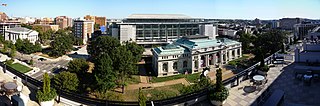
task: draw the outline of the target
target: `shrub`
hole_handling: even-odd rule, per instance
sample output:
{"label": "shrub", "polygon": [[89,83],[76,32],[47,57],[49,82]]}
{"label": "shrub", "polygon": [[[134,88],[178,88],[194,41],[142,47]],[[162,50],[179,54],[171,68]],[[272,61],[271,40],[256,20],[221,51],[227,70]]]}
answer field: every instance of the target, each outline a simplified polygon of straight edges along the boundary
{"label": "shrub", "polygon": [[229,95],[229,93],[228,89],[223,86],[222,81],[222,72],[220,71],[223,71],[219,68],[218,70],[217,68],[216,79],[216,85],[214,89],[213,90],[211,89],[209,93],[209,99],[213,100],[222,101],[226,100]]}
{"label": "shrub", "polygon": [[146,106],[146,98],[142,91],[141,92],[141,88],[139,88],[139,95],[138,99],[139,103],[140,106]]}
{"label": "shrub", "polygon": [[40,102],[53,100],[56,96],[57,95],[55,89],[51,89],[50,84],[50,79],[48,74],[46,73],[45,72],[43,79],[43,88],[42,92],[41,90],[38,91],[36,97],[38,100]]}
{"label": "shrub", "polygon": [[34,63],[35,62],[31,59],[29,62],[30,65],[33,65]]}
{"label": "shrub", "polygon": [[264,72],[268,72],[269,70],[269,66],[266,65],[262,67],[259,67],[259,70]]}
{"label": "shrub", "polygon": [[229,95],[229,92],[227,88],[223,87],[221,92],[213,90],[210,90],[209,94],[209,98],[212,100],[222,101],[226,100]]}
{"label": "shrub", "polygon": [[12,59],[8,60],[7,59],[6,64],[9,65],[13,64],[14,60]]}

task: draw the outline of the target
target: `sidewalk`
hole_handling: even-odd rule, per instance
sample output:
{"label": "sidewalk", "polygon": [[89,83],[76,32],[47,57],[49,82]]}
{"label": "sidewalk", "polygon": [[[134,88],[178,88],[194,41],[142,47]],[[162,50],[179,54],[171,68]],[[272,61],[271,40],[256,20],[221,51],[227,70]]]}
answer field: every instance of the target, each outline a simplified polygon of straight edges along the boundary
{"label": "sidewalk", "polygon": [[[231,88],[229,91],[230,94],[226,101],[226,102],[225,106],[236,106],[240,105],[245,106],[249,106],[253,104],[256,99],[256,98],[260,96],[262,92],[275,81],[282,72],[291,70],[291,68],[286,68],[285,70],[281,71],[279,71],[285,68],[283,67],[287,67],[287,65],[281,66],[283,65],[278,65],[275,67],[271,67],[269,71],[268,70],[268,75],[266,79],[268,79],[268,82],[263,86],[260,87],[262,88],[257,88],[256,90],[252,91],[250,87],[251,87],[250,81],[248,80],[241,82],[239,86]],[[292,67],[291,65],[290,67]]]}

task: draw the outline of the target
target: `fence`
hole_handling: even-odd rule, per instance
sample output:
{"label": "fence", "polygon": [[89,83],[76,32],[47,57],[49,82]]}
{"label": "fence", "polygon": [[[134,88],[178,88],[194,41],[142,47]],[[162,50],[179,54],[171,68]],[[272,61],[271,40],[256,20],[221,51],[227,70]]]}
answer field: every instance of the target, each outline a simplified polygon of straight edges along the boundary
{"label": "fence", "polygon": [[[105,106],[111,105],[114,106],[119,106],[124,105],[135,106],[140,104],[137,102],[115,101],[104,100],[92,98],[86,96],[80,95],[76,93],[70,92],[63,90],[59,90],[61,97],[80,103],[88,105]],[[172,105],[187,102],[185,101],[189,101],[202,97],[207,96],[208,92],[207,88],[191,93],[175,97],[162,100],[148,101],[145,103],[149,106],[153,104],[154,106],[160,105]],[[247,78],[250,72],[251,72],[261,63],[259,62],[244,70],[232,77],[223,81],[224,86],[233,87],[239,85],[239,83]],[[6,70],[9,71],[26,82],[31,84],[36,87],[41,88],[43,83],[42,82],[22,73],[12,68],[1,62],[0,61],[0,65],[4,70],[3,69],[4,73]],[[267,65],[272,63],[273,58],[277,52],[270,56],[266,58],[265,57],[265,62]]]}

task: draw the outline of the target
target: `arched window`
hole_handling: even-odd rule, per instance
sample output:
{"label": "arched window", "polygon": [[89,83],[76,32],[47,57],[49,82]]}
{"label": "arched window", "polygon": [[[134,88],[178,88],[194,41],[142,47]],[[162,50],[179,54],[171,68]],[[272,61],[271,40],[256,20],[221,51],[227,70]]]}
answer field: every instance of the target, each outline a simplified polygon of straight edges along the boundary
{"label": "arched window", "polygon": [[232,57],[235,57],[235,51],[237,50],[232,50]]}
{"label": "arched window", "polygon": [[168,63],[163,63],[163,70],[164,72],[168,72]]}
{"label": "arched window", "polygon": [[177,62],[174,62],[173,65],[173,69],[176,70],[177,70],[178,67]]}
{"label": "arched window", "polygon": [[183,68],[186,68],[187,66],[187,61],[184,61],[183,64]]}

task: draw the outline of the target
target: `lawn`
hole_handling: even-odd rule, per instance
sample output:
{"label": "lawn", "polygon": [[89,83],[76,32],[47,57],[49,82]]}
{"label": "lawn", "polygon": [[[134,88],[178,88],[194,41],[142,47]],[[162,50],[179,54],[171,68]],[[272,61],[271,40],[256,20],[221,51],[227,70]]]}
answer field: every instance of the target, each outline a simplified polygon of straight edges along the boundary
{"label": "lawn", "polygon": [[[173,97],[181,95],[180,90],[181,89],[182,89],[184,85],[182,84],[175,84],[177,85],[173,85],[167,86],[159,87],[148,89],[146,89],[142,90],[144,94],[147,98],[147,100],[159,100]],[[138,90],[127,90],[124,94],[118,93],[114,93],[116,94],[121,97],[123,97],[120,99],[127,101],[137,101],[138,99]]]}
{"label": "lawn", "polygon": [[128,84],[136,84],[140,83],[140,76],[138,75],[130,75],[132,76],[128,78],[127,81]]}
{"label": "lawn", "polygon": [[187,78],[185,79],[192,83],[196,82],[200,76],[200,73],[197,73],[193,74],[186,74],[188,75],[182,74],[172,76],[164,77],[151,77],[153,78],[149,81],[153,83],[157,82],[161,82],[173,80],[183,78]]}
{"label": "lawn", "polygon": [[25,73],[31,71],[32,69],[26,66],[19,63],[13,63],[15,64],[7,65],[10,67],[22,73]]}

